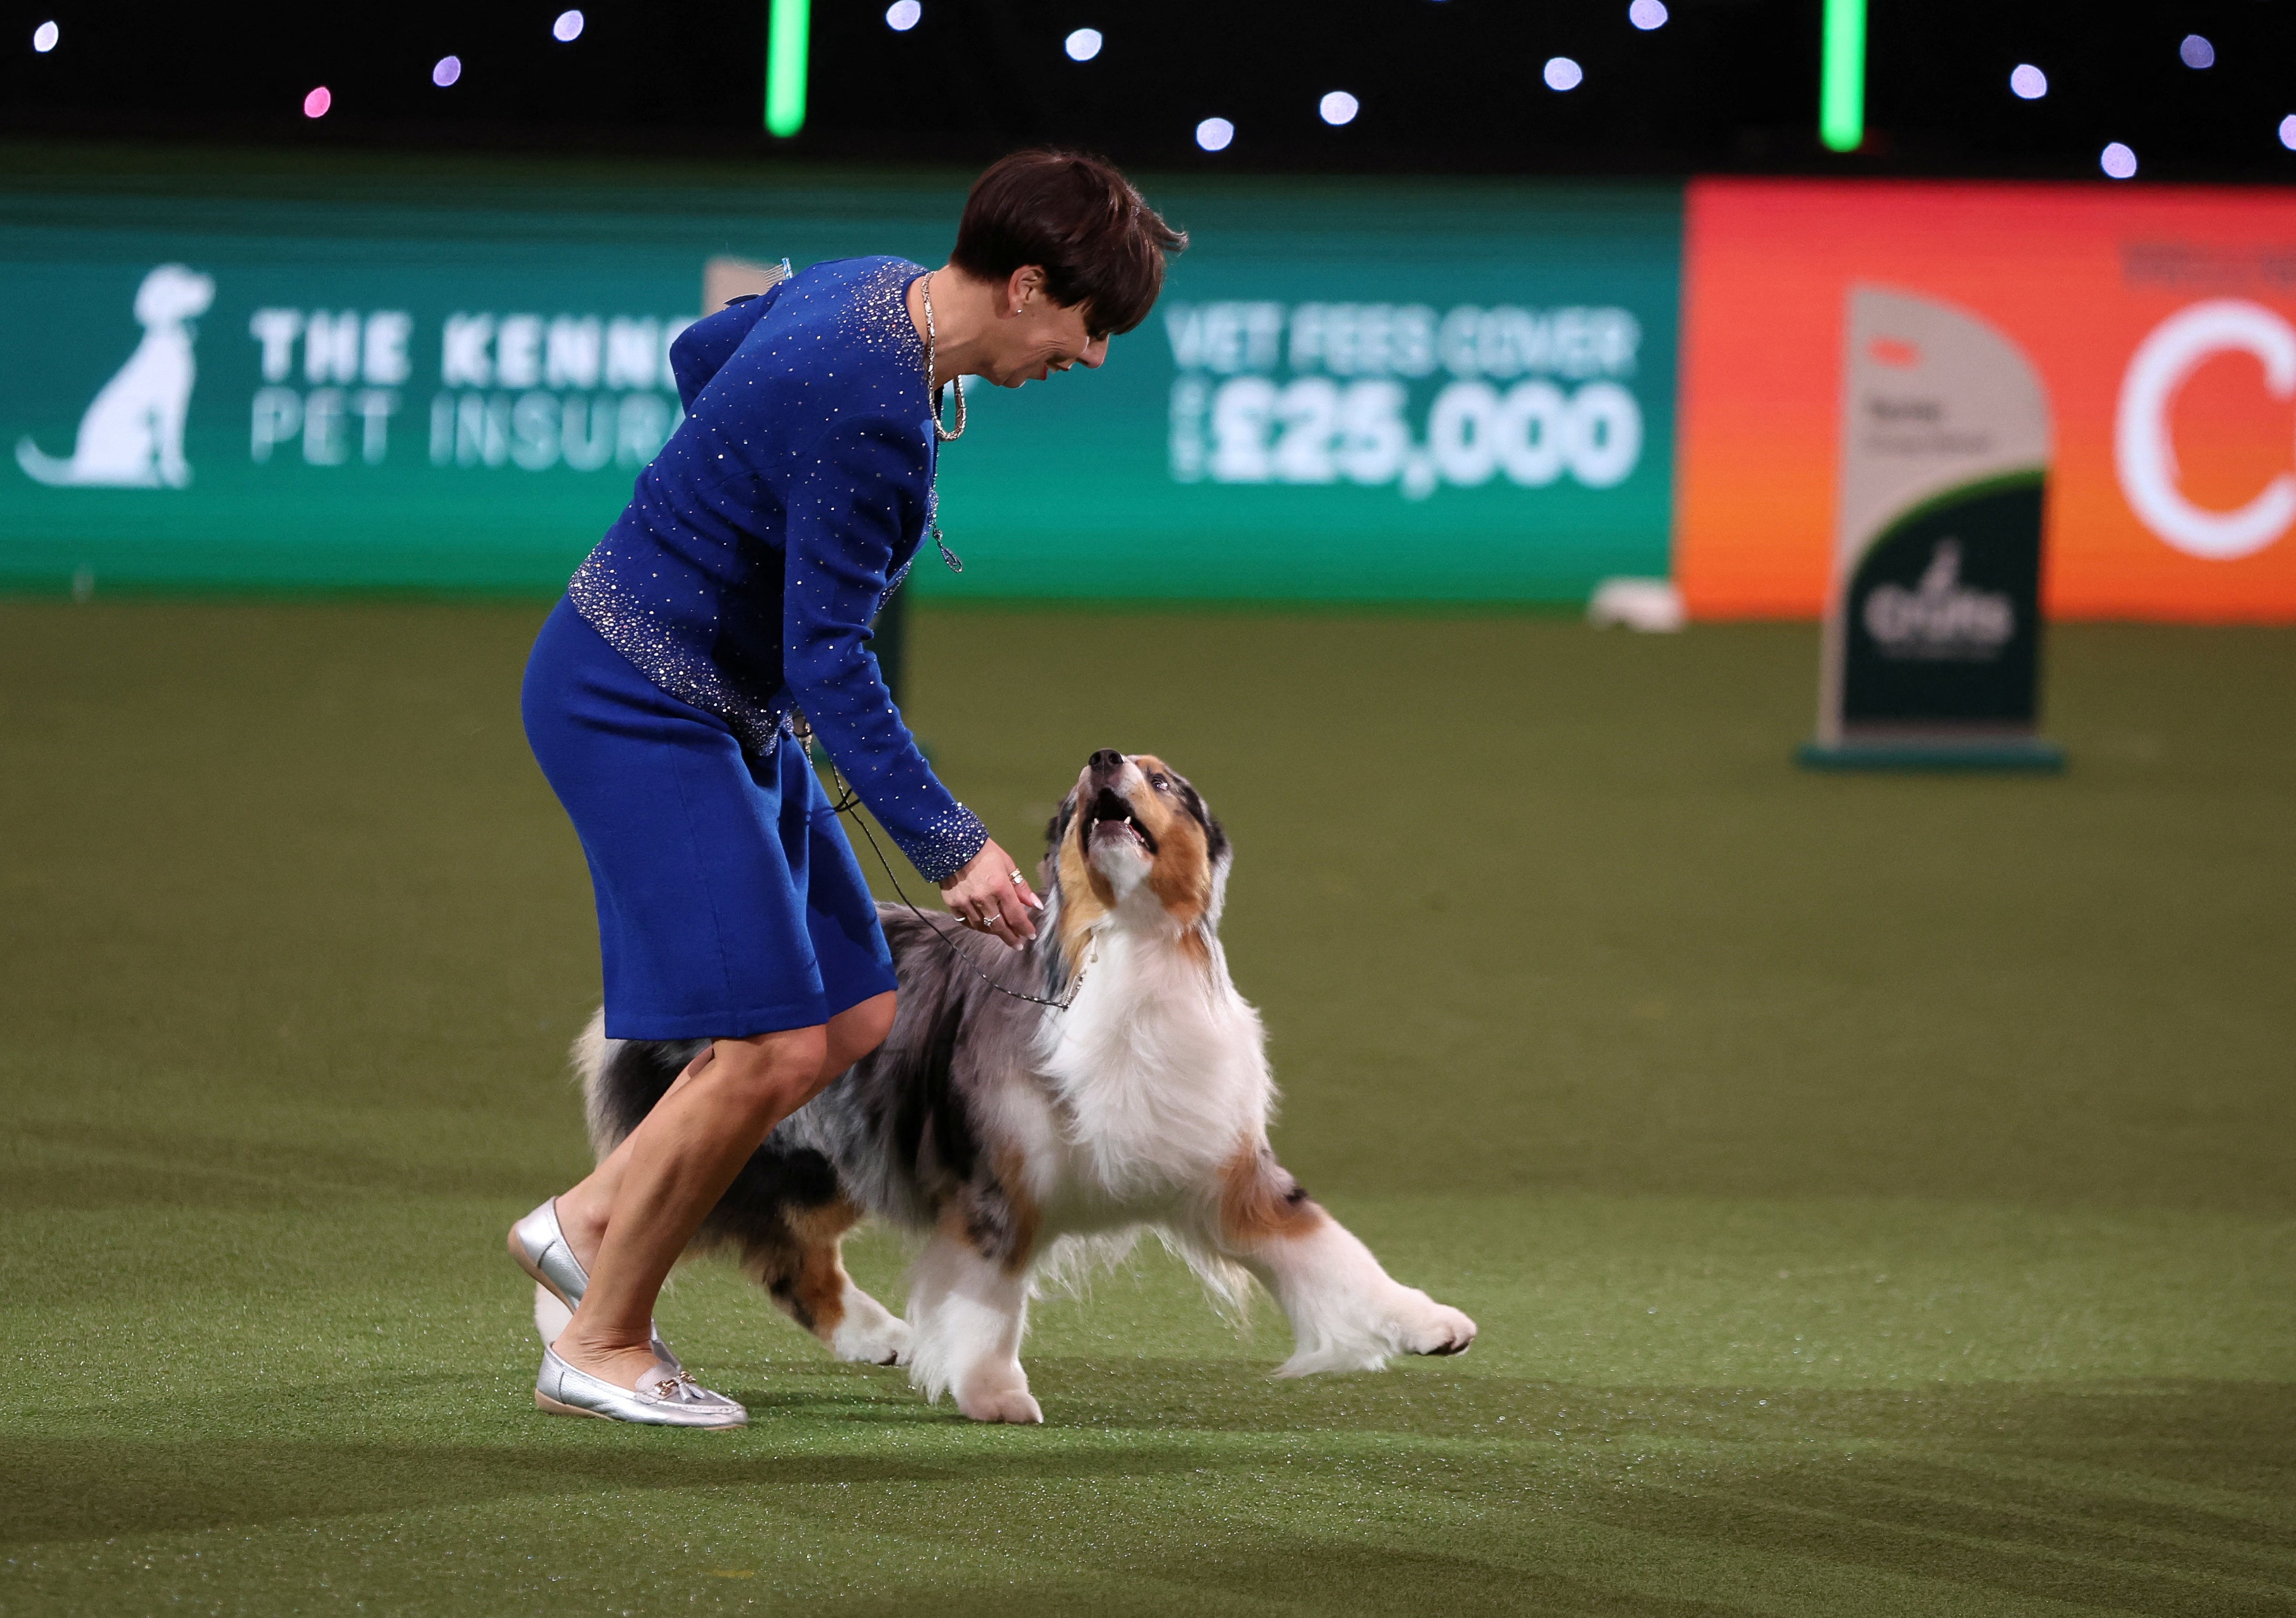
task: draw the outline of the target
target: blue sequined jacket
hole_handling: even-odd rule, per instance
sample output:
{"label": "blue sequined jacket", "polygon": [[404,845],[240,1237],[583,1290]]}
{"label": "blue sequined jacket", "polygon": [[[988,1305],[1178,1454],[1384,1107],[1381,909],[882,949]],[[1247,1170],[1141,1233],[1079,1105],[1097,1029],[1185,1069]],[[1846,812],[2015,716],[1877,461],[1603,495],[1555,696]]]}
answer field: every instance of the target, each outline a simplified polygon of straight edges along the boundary
{"label": "blue sequined jacket", "polygon": [[988,839],[984,826],[934,776],[895,707],[870,645],[872,622],[907,570],[931,521],[935,449],[922,343],[906,307],[906,288],[922,268],[898,258],[867,257],[817,264],[765,294],[702,318],[676,339],[670,355],[686,417],[636,483],[631,503],[573,576],[568,592],[580,614],[661,690],[724,718],[749,748],[763,751],[798,709],[857,791],[925,878],[941,881],[969,862]]}

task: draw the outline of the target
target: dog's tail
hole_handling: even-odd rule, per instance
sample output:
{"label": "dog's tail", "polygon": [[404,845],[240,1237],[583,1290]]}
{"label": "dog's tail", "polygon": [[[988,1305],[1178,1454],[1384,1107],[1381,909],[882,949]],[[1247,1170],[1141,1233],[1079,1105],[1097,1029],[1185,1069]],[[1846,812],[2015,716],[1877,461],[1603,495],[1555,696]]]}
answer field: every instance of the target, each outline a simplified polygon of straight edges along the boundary
{"label": "dog's tail", "polygon": [[40,450],[29,434],[19,439],[16,448],[16,457],[21,469],[35,480],[49,486],[70,486],[79,482],[73,461],[48,456]]}

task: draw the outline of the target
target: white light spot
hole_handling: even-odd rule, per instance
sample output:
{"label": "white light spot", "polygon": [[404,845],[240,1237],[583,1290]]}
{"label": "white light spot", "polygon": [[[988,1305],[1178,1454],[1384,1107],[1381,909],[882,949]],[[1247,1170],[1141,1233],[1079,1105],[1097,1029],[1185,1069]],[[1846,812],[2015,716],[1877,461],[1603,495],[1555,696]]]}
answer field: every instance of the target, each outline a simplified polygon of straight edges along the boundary
{"label": "white light spot", "polygon": [[2048,87],[2046,77],[2043,70],[2032,64],[2023,62],[2013,69],[2009,80],[2013,93],[2021,99],[2035,100],[2046,96]]}
{"label": "white light spot", "polygon": [[303,100],[302,111],[307,118],[315,119],[324,116],[332,106],[332,95],[327,86],[322,86],[311,90]]}
{"label": "white light spot", "polygon": [[888,27],[896,32],[906,32],[916,27],[922,18],[922,6],[918,0],[894,0],[884,13],[884,19]]}
{"label": "white light spot", "polygon": [[42,23],[35,29],[32,37],[33,49],[39,53],[48,53],[55,48],[60,39],[60,26],[53,20]]}
{"label": "white light spot", "polygon": [[1327,125],[1337,127],[1351,122],[1359,113],[1359,102],[1356,96],[1345,91],[1335,90],[1324,94],[1318,104],[1319,115]]}
{"label": "white light spot", "polygon": [[2216,53],[2210,41],[2197,33],[2185,36],[2179,45],[2178,53],[2181,61],[2190,69],[2203,69],[2214,66]]}
{"label": "white light spot", "polygon": [[2284,147],[2296,151],[2296,114],[2292,114],[2283,118],[2278,126],[2278,136]]}
{"label": "white light spot", "polygon": [[1578,63],[1568,57],[1557,56],[1548,60],[1544,66],[1543,78],[1548,87],[1558,92],[1566,92],[1575,88],[1583,82],[1584,73]]}
{"label": "white light spot", "polygon": [[1195,130],[1195,139],[1201,148],[1209,152],[1216,152],[1229,147],[1235,131],[1232,122],[1226,118],[1215,117],[1200,121]]}
{"label": "white light spot", "polygon": [[1063,48],[1070,58],[1079,62],[1093,60],[1101,51],[1104,39],[1098,29],[1085,28],[1075,30],[1066,37]]}
{"label": "white light spot", "polygon": [[462,72],[462,65],[458,57],[451,54],[440,59],[433,67],[431,79],[434,85],[441,88],[451,86],[458,81]]}
{"label": "white light spot", "polygon": [[586,20],[583,12],[578,9],[570,9],[560,13],[552,25],[552,37],[562,43],[571,43],[583,33]]}
{"label": "white light spot", "polygon": [[1662,0],[1632,0],[1628,12],[1628,19],[1635,28],[1646,31],[1653,30],[1662,26],[1669,20],[1669,13]]}
{"label": "white light spot", "polygon": [[2132,149],[2123,143],[2114,142],[2104,146],[2100,158],[2100,167],[2105,175],[2118,181],[2133,177],[2137,171],[2137,159]]}

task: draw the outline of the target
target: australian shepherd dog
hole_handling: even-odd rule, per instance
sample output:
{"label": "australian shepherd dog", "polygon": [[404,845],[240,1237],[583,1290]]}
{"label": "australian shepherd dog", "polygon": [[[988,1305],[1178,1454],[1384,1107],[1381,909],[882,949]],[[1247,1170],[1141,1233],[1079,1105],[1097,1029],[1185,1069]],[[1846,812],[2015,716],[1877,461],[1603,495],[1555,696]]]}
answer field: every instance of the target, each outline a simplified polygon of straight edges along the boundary
{"label": "australian shepherd dog", "polygon": [[[899,981],[897,1019],[885,1043],[772,1132],[709,1218],[695,1245],[731,1250],[781,1309],[843,1360],[907,1366],[914,1385],[978,1421],[1042,1421],[1019,1355],[1033,1288],[1152,1230],[1190,1263],[1220,1302],[1237,1307],[1255,1278],[1289,1316],[1296,1347],[1277,1375],[1380,1368],[1391,1354],[1459,1354],[1478,1332],[1468,1316],[1390,1278],[1367,1247],[1316,1204],[1272,1156],[1266,1133],[1275,1095],[1260,1018],[1233,985],[1217,930],[1231,863],[1230,842],[1193,786],[1155,756],[1095,752],[1048,828],[1037,938],[1018,952],[943,918],[880,907]],[[596,1019],[575,1046],[595,1150],[603,1156],[633,1129],[704,1044],[609,1041]],[[841,1238],[866,1215],[922,1236],[904,1320],[855,1286],[840,1262]],[[565,1313],[547,1292],[537,1292],[538,1324],[553,1337]]]}

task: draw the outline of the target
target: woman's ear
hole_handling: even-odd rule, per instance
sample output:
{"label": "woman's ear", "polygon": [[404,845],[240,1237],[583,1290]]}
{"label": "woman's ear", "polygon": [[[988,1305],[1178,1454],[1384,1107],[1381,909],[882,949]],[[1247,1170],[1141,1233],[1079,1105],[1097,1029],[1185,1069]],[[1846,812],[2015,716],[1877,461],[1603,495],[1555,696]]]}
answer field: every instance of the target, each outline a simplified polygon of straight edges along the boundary
{"label": "woman's ear", "polygon": [[1023,265],[1008,278],[1003,314],[1009,317],[1020,315],[1042,294],[1046,277],[1042,266]]}

